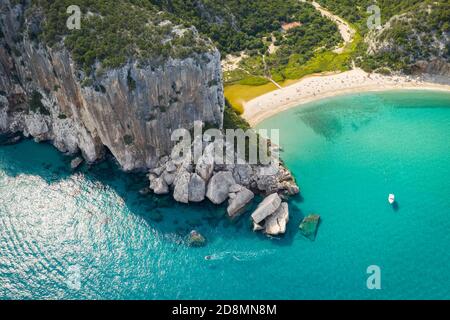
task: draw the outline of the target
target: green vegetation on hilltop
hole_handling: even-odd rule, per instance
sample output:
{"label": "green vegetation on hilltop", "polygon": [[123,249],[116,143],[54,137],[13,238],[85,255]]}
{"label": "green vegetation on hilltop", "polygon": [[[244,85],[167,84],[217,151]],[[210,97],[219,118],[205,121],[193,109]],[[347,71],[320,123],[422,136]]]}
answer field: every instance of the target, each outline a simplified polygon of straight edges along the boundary
{"label": "green vegetation on hilltop", "polygon": [[[376,0],[378,1],[370,0],[316,0],[316,2],[320,4],[337,15],[358,26],[361,32],[365,33],[367,30],[367,19],[371,13],[366,12],[368,8],[373,5],[377,5],[381,11],[381,16],[382,24],[386,23],[389,19],[395,15],[401,14],[411,9],[424,2],[433,2],[435,1],[413,0]],[[439,0],[443,2],[447,0]]]}
{"label": "green vegetation on hilltop", "polygon": [[[318,48],[330,49],[342,41],[336,26],[332,21],[323,17],[309,4],[303,3],[298,0],[255,0],[251,1],[229,0],[218,1],[210,0],[149,0],[160,8],[174,14],[186,23],[192,24],[200,31],[212,39],[223,54],[234,53],[245,51],[250,55],[250,59],[245,59],[241,65],[247,74],[241,72],[225,75],[233,81],[245,79],[248,84],[247,75],[263,77],[269,73],[273,73],[284,78],[283,71],[287,65],[302,64],[314,56],[314,51]],[[281,33],[281,25],[292,22],[301,22],[300,26]],[[267,55],[267,61],[262,61],[261,55],[266,54],[271,43],[278,48],[273,55]],[[264,84],[264,79],[254,79],[251,81],[257,85]]]}
{"label": "green vegetation on hilltop", "polygon": [[[45,17],[39,37],[51,46],[56,45],[62,40],[71,52],[74,59],[85,72],[89,74],[92,70],[95,63],[100,62],[103,68],[115,68],[124,64],[130,59],[136,58],[143,63],[154,61],[162,61],[169,57],[176,58],[184,58],[196,53],[203,52],[211,47],[208,41],[198,37],[191,29],[181,31],[166,21],[171,16],[160,12],[146,0],[60,0],[56,1],[38,0],[32,0],[34,10],[42,10]],[[69,30],[66,26],[66,21],[70,15],[66,11],[70,5],[78,5],[82,11],[81,30]]]}
{"label": "green vegetation on hilltop", "polygon": [[[278,32],[283,23],[300,21],[304,22],[322,22],[326,28],[333,28],[333,24],[327,24],[327,20],[322,20],[320,16],[312,7],[297,0],[255,0],[251,1],[233,0],[148,0],[161,9],[171,13],[185,22],[196,26],[198,30],[212,39],[223,54],[239,52],[245,50],[259,50],[264,53],[267,49],[267,44],[262,38],[274,32]],[[311,35],[300,32],[290,35],[288,45],[299,44],[297,37],[304,37],[302,46],[308,43],[318,41]],[[318,23],[316,27],[321,28]]]}
{"label": "green vegetation on hilltop", "polygon": [[[396,1],[386,0],[379,0],[375,3],[371,0],[317,0],[317,2],[356,25],[361,33],[366,36],[367,41],[357,48],[357,54],[360,58],[356,61],[358,65],[367,71],[399,70],[400,71],[409,72],[417,60],[427,60],[434,56],[440,57],[450,61],[450,46],[447,39],[450,31],[450,2],[446,0],[400,0]],[[380,7],[382,24],[384,26],[389,22],[389,27],[379,31],[370,33],[367,27],[367,19],[371,13],[367,13],[368,7],[374,4]],[[372,49],[367,43],[372,43]]]}

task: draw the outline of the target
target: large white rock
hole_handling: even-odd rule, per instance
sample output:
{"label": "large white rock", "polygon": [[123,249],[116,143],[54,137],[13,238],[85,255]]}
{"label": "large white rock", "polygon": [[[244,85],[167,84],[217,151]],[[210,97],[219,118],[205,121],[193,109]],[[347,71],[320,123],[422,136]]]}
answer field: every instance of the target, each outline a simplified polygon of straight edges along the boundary
{"label": "large white rock", "polygon": [[210,179],[213,172],[214,166],[214,145],[212,142],[211,144],[207,146],[204,150],[203,155],[198,159],[195,170],[197,174],[201,177],[206,181]]}
{"label": "large white rock", "polygon": [[231,193],[230,195],[234,195],[229,198],[229,205],[227,209],[227,214],[228,212],[229,217],[234,218],[240,214],[242,213],[242,209],[254,198],[254,196],[253,192],[248,189],[244,187],[241,187],[239,192],[235,193]]}
{"label": "large white rock", "polygon": [[284,201],[277,210],[270,216],[266,219],[265,226],[265,233],[269,235],[275,236],[280,234],[284,234],[286,231],[286,226],[289,220],[289,215],[288,204]]}
{"label": "large white rock", "polygon": [[165,164],[166,172],[169,173],[174,173],[176,170],[177,169],[175,163],[171,160],[169,161]]}
{"label": "large white rock", "polygon": [[158,177],[160,178],[153,179],[150,184],[150,188],[154,191],[155,194],[159,194],[160,195],[169,193],[169,189],[167,184],[163,178],[162,177]]}
{"label": "large white rock", "polygon": [[166,183],[170,186],[174,183],[176,175],[177,174],[173,173],[164,172],[162,175],[162,177]]}
{"label": "large white rock", "polygon": [[198,175],[194,173],[194,174],[191,175],[189,185],[189,202],[201,202],[205,199],[206,185],[205,181]]}
{"label": "large white rock", "polygon": [[257,209],[253,212],[252,217],[253,221],[258,224],[269,216],[271,215],[280,207],[281,203],[281,199],[277,193],[273,193],[267,197],[258,205]]}
{"label": "large white rock", "polygon": [[185,171],[180,171],[175,179],[174,184],[174,189],[173,196],[176,201],[183,203],[188,203],[189,201],[189,186],[190,178],[191,174],[189,172]]}
{"label": "large white rock", "polygon": [[228,198],[229,194],[229,188],[236,183],[231,172],[227,171],[223,171],[215,174],[210,180],[208,184],[206,196],[209,200],[215,204],[220,204],[224,202]]}
{"label": "large white rock", "polygon": [[150,170],[150,172],[158,176],[162,176],[161,175],[164,171],[165,169],[162,165],[161,167],[157,167]]}
{"label": "large white rock", "polygon": [[230,185],[229,192],[232,193],[237,193],[243,189],[243,186],[239,185],[240,184],[236,184],[231,186]]}

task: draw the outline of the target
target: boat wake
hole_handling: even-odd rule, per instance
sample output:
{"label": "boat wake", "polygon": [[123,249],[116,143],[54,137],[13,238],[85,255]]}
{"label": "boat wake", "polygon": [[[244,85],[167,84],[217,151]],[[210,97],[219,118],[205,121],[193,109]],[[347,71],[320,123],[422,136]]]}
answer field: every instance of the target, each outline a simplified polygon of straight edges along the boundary
{"label": "boat wake", "polygon": [[256,260],[275,253],[275,250],[262,250],[260,251],[253,252],[249,251],[229,251],[217,253],[212,254],[205,257],[205,260],[208,260],[213,261],[218,260],[231,259],[237,261],[251,261]]}

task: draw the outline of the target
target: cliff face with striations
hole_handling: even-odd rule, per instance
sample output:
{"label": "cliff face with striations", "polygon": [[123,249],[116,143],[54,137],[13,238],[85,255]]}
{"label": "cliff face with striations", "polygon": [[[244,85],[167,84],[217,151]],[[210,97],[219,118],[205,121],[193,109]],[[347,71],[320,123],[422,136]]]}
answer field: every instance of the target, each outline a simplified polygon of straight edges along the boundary
{"label": "cliff face with striations", "polygon": [[218,127],[222,125],[224,103],[219,51],[213,49],[184,58],[167,58],[162,63],[143,65],[132,59],[118,68],[111,68],[96,74],[95,81],[88,81],[64,46],[50,47],[29,37],[34,28],[39,28],[40,13],[25,17],[26,5],[12,5],[9,0],[2,0],[0,4],[0,132],[22,132],[38,141],[49,141],[61,151],[72,154],[80,151],[88,162],[93,162],[101,158],[108,148],[125,170],[152,168],[161,156],[168,153],[173,145],[169,138],[173,130],[179,128],[192,128],[194,120],[199,120]]}

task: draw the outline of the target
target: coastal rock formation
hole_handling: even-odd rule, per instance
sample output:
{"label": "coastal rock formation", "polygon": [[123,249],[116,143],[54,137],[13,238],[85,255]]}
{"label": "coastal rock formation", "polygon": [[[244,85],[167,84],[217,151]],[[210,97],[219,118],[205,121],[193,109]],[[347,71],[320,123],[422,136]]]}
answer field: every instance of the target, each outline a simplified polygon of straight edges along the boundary
{"label": "coastal rock formation", "polygon": [[251,217],[256,224],[259,224],[269,216],[271,215],[280,207],[281,203],[281,199],[277,193],[273,193],[267,197],[259,204],[257,208],[253,213]]}
{"label": "coastal rock formation", "polygon": [[300,230],[303,235],[304,236],[309,239],[313,241],[315,240],[320,220],[320,216],[315,214],[311,214],[304,218],[301,223],[299,227]]}
{"label": "coastal rock formation", "polygon": [[220,204],[224,202],[228,197],[230,187],[235,184],[235,182],[231,172],[227,171],[222,171],[224,172],[219,172],[215,174],[210,180],[208,184],[206,196],[209,200],[215,204]]}
{"label": "coastal rock formation", "polygon": [[[2,33],[0,40],[0,94],[2,98],[0,112],[0,132],[19,132],[38,141],[49,141],[62,152],[74,154],[80,151],[87,162],[93,162],[102,158],[106,151],[110,151],[124,170],[145,169],[154,167],[160,157],[168,153],[174,145],[170,138],[172,131],[179,128],[191,129],[196,119],[218,127],[222,125],[224,103],[220,54],[216,48],[202,53],[193,53],[190,57],[182,59],[169,57],[155,64],[142,64],[132,58],[122,67],[98,70],[94,79],[88,79],[83,71],[79,70],[70,53],[63,45],[51,47],[31,37],[33,33],[23,31],[39,29],[44,18],[41,11],[9,0],[3,0],[0,5],[0,29]],[[28,15],[24,14],[27,9],[31,10]]]}
{"label": "coastal rock formation", "polygon": [[254,197],[254,193],[248,189],[240,185],[234,185],[229,188],[230,195],[229,193],[229,204],[227,208],[227,213],[230,218],[235,218],[241,214],[246,206],[248,204],[252,201]]}
{"label": "coastal rock formation", "polygon": [[160,177],[153,179],[150,184],[150,188],[154,191],[155,194],[157,194],[161,195],[169,193],[169,189],[168,185],[164,179]]}
{"label": "coastal rock formation", "polygon": [[213,173],[214,167],[214,144],[210,144],[204,149],[204,153],[203,154],[199,159],[196,166],[196,171],[198,175],[206,181],[208,181],[211,177]]}
{"label": "coastal rock formation", "polygon": [[[144,195],[151,190],[156,194],[166,194],[172,192],[175,200],[182,203],[200,202],[207,198],[215,204],[221,204],[229,198],[228,213],[231,217],[238,216],[256,194],[267,194],[293,195],[300,192],[294,179],[282,164],[270,165],[216,163],[215,145],[197,137],[193,144],[201,146],[203,152],[200,158],[194,162],[189,158],[180,161],[169,156],[175,144],[170,135],[177,129],[184,129],[188,132],[192,131],[195,121],[201,121],[205,127],[222,129],[224,109],[223,83],[219,52],[208,39],[204,39],[194,28],[186,28],[167,21],[154,22],[154,30],[165,30],[159,48],[171,41],[169,53],[164,55],[156,49],[156,54],[137,57],[127,53],[123,61],[109,66],[92,52],[83,52],[83,59],[94,54],[93,62],[87,65],[65,41],[70,34],[60,33],[51,41],[46,38],[44,22],[49,23],[59,17],[48,16],[56,2],[50,2],[45,6],[38,2],[2,0],[0,4],[0,134],[12,137],[4,142],[18,141],[23,136],[33,138],[36,142],[47,141],[66,154],[80,154],[86,162],[93,163],[103,158],[107,153],[111,153],[125,171],[135,170],[148,171],[149,188],[141,191]],[[204,47],[195,46],[186,40],[204,44]],[[232,153],[226,154],[227,158],[236,156]],[[182,37],[186,32],[190,38]]]}
{"label": "coastal rock formation", "polygon": [[286,226],[289,220],[289,215],[288,204],[282,201],[278,194],[274,193],[266,197],[258,206],[251,216],[253,221],[253,230],[258,231],[263,230],[267,234],[273,236],[283,234],[286,232]]}
{"label": "coastal rock formation", "polygon": [[284,234],[286,231],[286,226],[289,220],[289,212],[287,203],[283,202],[277,210],[270,216],[266,219],[265,226],[265,233],[269,235],[275,236],[280,234]]}
{"label": "coastal rock formation", "polygon": [[174,191],[173,196],[176,201],[183,203],[189,203],[189,188],[190,178],[191,174],[185,170],[180,170],[180,171],[176,177],[174,183]]}
{"label": "coastal rock formation", "polygon": [[206,240],[198,231],[194,230],[193,230],[189,233],[187,241],[188,246],[195,247],[202,247],[206,245]]}
{"label": "coastal rock formation", "polygon": [[205,182],[198,174],[194,173],[192,173],[190,178],[189,187],[189,202],[202,202],[205,198],[205,193],[206,187]]}
{"label": "coastal rock formation", "polygon": [[84,161],[83,158],[79,157],[74,158],[71,162],[71,166],[70,164],[72,170],[74,170],[78,168],[83,162]]}
{"label": "coastal rock formation", "polygon": [[[228,199],[227,214],[232,220],[244,213],[254,199],[255,194],[268,195],[259,205],[252,215],[255,231],[263,230],[267,235],[277,235],[285,233],[287,224],[289,220],[288,206],[286,202],[281,201],[287,197],[296,194],[300,191],[292,175],[280,164],[266,165],[234,164],[219,164],[215,157],[217,142],[202,144],[202,153],[196,165],[192,164],[193,158],[189,156],[179,158],[174,155],[162,157],[155,168],[151,169],[149,174],[150,188],[157,194],[163,181],[167,182],[167,186],[173,190],[173,198],[180,203],[201,202],[206,198],[213,203],[219,205]],[[193,152],[198,139],[195,139],[191,146]],[[206,180],[202,177],[211,177]]]}
{"label": "coastal rock formation", "polygon": [[402,12],[393,16],[382,26],[369,32],[365,38],[368,47],[367,51],[369,55],[376,57],[375,62],[384,62],[391,59],[396,59],[397,64],[402,65],[403,70],[416,75],[434,75],[438,81],[443,80],[447,82],[450,75],[450,52],[449,50],[450,34],[448,26],[444,22],[448,17],[445,12],[448,11],[448,2],[443,1],[427,2],[422,1],[413,6],[409,7],[406,5]]}

